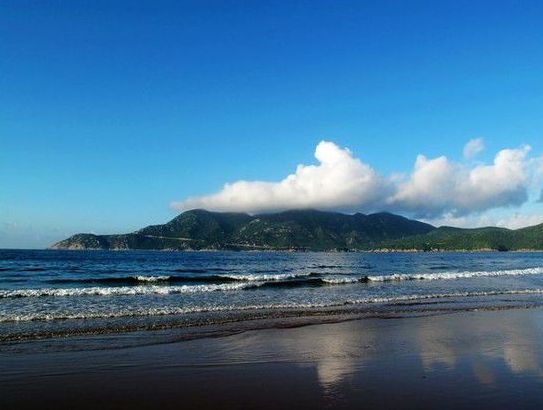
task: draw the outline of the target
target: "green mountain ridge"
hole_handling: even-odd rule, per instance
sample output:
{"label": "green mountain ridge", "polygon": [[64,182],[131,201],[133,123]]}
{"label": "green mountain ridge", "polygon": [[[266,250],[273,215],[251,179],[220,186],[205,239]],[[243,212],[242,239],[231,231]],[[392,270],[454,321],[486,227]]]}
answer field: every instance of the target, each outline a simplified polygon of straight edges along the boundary
{"label": "green mountain ridge", "polygon": [[469,251],[480,250],[514,251],[527,250],[543,250],[543,224],[514,230],[503,228],[491,227],[467,229],[448,227],[440,227],[424,235],[415,235],[401,240],[397,240],[382,244],[383,247],[392,250],[403,250],[407,249],[422,250],[465,250]]}
{"label": "green mountain ridge", "polygon": [[111,235],[77,234],[52,245],[51,249],[83,249],[122,250],[128,249],[153,250],[296,250],[323,251],[391,251],[478,250],[543,250],[543,224],[516,230],[494,227],[471,229],[444,227],[437,228],[429,224],[385,212],[366,215],[359,213],[351,215],[313,210],[294,210],[271,214],[251,215],[243,213],[222,213],[196,209],[181,214],[165,224],[148,226],[132,233]]}

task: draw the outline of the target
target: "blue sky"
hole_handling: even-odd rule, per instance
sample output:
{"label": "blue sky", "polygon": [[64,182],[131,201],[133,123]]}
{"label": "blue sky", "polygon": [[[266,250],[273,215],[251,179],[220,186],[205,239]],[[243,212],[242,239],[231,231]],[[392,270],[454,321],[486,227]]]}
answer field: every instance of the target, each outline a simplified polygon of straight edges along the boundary
{"label": "blue sky", "polygon": [[[313,154],[320,140],[333,142],[387,179],[398,173],[410,174],[419,153],[431,159],[444,155],[452,162],[466,164],[461,152],[469,140],[483,137],[485,149],[473,161],[490,165],[499,150],[530,145],[529,162],[543,155],[543,5],[537,1],[485,2],[351,1],[249,1],[141,2],[19,1],[0,3],[0,247],[41,247],[78,231],[105,233],[130,231],[151,223],[163,223],[177,214],[170,203],[220,192],[226,181],[278,181],[295,172],[297,164],[319,164]],[[490,221],[524,212],[532,216],[541,214],[541,207],[531,200],[540,193],[535,179],[523,206],[490,207],[454,214],[453,218],[481,218]],[[426,216],[438,222],[452,218],[444,213]],[[418,213],[406,206],[392,209],[405,214]]]}

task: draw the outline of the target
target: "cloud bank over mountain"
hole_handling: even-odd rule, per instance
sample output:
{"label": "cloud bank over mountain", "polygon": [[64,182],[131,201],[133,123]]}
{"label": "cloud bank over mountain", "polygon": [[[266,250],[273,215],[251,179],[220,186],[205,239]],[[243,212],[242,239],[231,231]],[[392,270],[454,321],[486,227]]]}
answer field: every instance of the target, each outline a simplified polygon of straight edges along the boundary
{"label": "cloud bank over mountain", "polygon": [[418,156],[412,173],[406,181],[397,185],[395,194],[386,200],[393,209],[422,217],[434,217],[449,213],[455,215],[463,215],[495,208],[522,204],[527,200],[529,183],[527,159],[530,147],[526,146],[517,149],[505,149],[498,152],[492,165],[478,165],[471,167],[450,161],[444,156],[433,159],[428,159],[422,155]]}
{"label": "cloud bank over mountain", "polygon": [[222,190],[217,193],[206,196],[189,198],[182,202],[173,204],[174,208],[181,210],[200,208],[218,211],[242,211],[251,213],[277,211],[299,208],[313,208],[347,210],[368,209],[380,206],[392,192],[393,188],[388,180],[382,177],[372,168],[358,159],[346,148],[342,149],[332,142],[322,141],[316,146],[315,157],[319,163],[318,165],[298,165],[296,171],[279,182],[247,181],[240,181],[225,184]]}
{"label": "cloud bank over mountain", "polygon": [[454,162],[443,156],[432,159],[420,154],[416,159],[413,169],[409,174],[389,177],[383,175],[354,155],[349,149],[340,147],[333,142],[321,141],[315,150],[316,165],[298,165],[294,173],[277,182],[243,180],[225,184],[220,191],[204,196],[192,197],[171,204],[172,208],[181,211],[197,208],[219,211],[235,211],[253,213],[272,212],[290,209],[309,208],[350,212],[366,212],[386,210],[421,218],[460,217],[493,209],[522,205],[527,201],[529,189],[533,184],[537,168],[542,162],[530,157],[530,146],[499,150],[491,164],[473,163],[469,161],[484,149],[484,141],[480,139],[468,142],[464,149],[465,162]]}

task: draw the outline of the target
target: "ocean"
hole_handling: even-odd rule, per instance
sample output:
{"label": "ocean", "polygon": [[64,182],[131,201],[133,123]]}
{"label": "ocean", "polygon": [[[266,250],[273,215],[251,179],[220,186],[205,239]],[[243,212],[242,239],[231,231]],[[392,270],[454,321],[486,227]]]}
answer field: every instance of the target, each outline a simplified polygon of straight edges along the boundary
{"label": "ocean", "polygon": [[492,252],[470,253],[300,253],[278,252],[203,252],[0,250],[0,342],[11,343],[22,340],[175,328],[195,329],[199,326],[219,325],[223,323],[239,323],[271,317],[321,316],[356,311],[370,313],[422,311],[429,306],[435,310],[487,308],[500,308],[503,304],[516,306],[539,305],[543,300],[543,253],[506,253]]}

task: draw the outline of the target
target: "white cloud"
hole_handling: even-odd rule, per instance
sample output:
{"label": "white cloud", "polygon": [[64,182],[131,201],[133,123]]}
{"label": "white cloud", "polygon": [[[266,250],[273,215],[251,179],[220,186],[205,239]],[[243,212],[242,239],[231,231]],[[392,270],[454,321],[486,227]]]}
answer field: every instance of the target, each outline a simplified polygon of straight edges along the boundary
{"label": "white cloud", "polygon": [[540,224],[543,223],[543,213],[525,213],[515,212],[510,215],[494,215],[488,213],[457,217],[450,214],[447,214],[435,219],[425,219],[424,221],[435,226],[450,226],[462,228],[474,228],[495,226],[512,229],[517,229]]}
{"label": "white cloud", "polygon": [[495,223],[495,226],[505,227],[511,229],[517,229],[530,226],[537,225],[543,223],[543,214],[526,214],[514,213],[513,215],[500,219]]}
{"label": "white cloud", "polygon": [[428,218],[422,219],[423,221],[431,224],[438,227],[441,226],[449,226],[461,228],[478,228],[482,227],[495,226],[497,219],[485,214],[486,215],[477,215],[459,216],[455,216],[449,213],[447,213],[436,218],[426,219]]}
{"label": "white cloud", "polygon": [[484,140],[481,138],[477,138],[471,140],[464,146],[463,153],[465,159],[471,159],[484,150],[485,146],[484,145]]}
{"label": "white cloud", "polygon": [[383,201],[388,189],[388,182],[377,174],[372,168],[353,156],[347,148],[342,149],[332,142],[322,141],[316,146],[315,155],[319,165],[299,165],[295,172],[279,182],[249,181],[240,181],[225,184],[222,190],[217,193],[201,197],[194,197],[171,205],[176,209],[183,210],[199,208],[221,211],[242,211],[252,213],[300,208],[337,209],[348,211],[370,208],[374,205]]}
{"label": "white cloud", "polygon": [[528,187],[533,178],[529,169],[533,161],[528,158],[530,147],[526,146],[515,149],[504,149],[497,154],[492,165],[483,164],[471,165],[453,162],[443,156],[431,159],[419,154],[411,175],[401,177],[396,174],[387,178],[380,175],[371,167],[357,158],[347,148],[341,148],[332,142],[322,141],[316,146],[315,155],[318,165],[299,165],[294,173],[278,182],[254,181],[239,181],[225,184],[221,190],[213,194],[197,197],[191,197],[183,201],[171,203],[173,208],[181,211],[198,208],[220,211],[236,211],[252,213],[271,212],[289,209],[311,208],[332,210],[365,212],[387,210],[421,218],[458,218],[492,209],[518,205],[527,201]]}
{"label": "white cloud", "polygon": [[527,199],[527,188],[529,181],[527,174],[526,158],[530,150],[527,145],[518,149],[504,149],[497,154],[492,165],[479,165],[469,168],[462,164],[454,163],[443,156],[433,159],[428,159],[422,155],[418,156],[412,174],[408,180],[399,184],[397,192],[388,201],[392,208],[399,211],[408,212],[414,215],[424,217],[433,217],[449,213],[453,215],[462,215],[494,208],[523,204]]}

